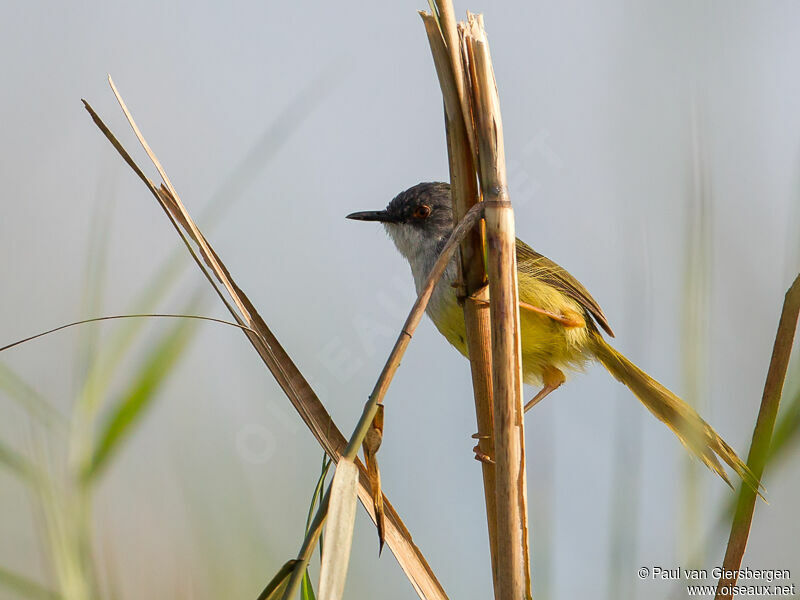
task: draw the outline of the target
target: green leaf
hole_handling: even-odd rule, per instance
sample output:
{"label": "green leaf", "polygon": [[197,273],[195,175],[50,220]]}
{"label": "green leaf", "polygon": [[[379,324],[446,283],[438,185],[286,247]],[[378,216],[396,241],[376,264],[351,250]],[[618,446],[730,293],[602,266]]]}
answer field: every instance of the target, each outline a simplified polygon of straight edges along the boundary
{"label": "green leaf", "polygon": [[314,490],[307,515],[307,519],[305,529],[305,533],[307,534],[314,515],[314,509],[322,494],[327,474],[332,463],[332,462],[325,452],[323,455],[321,471]]}
{"label": "green leaf", "polygon": [[116,404],[104,426],[98,443],[90,459],[83,469],[82,478],[85,483],[89,483],[99,475],[122,441],[133,431],[133,427],[142,417],[151,404],[156,394],[182,355],[196,329],[197,322],[187,319],[180,322],[164,335],[161,340],[149,355],[135,376],[129,389]]}
{"label": "green leaf", "polygon": [[301,583],[301,596],[302,600],[316,600],[316,598],[310,578],[307,569]]}
{"label": "green leaf", "polygon": [[[316,484],[308,511],[305,532],[307,534],[314,515],[314,510],[321,497],[324,487],[325,481],[332,461],[325,452],[323,454],[321,472]],[[302,600],[316,600],[312,584],[307,569],[301,583],[301,596]],[[320,557],[322,554],[322,537],[320,534]]]}
{"label": "green leaf", "polygon": [[[130,319],[117,328],[109,341],[89,367],[79,398],[79,410],[84,414],[92,416],[123,360],[147,321],[143,319]],[[150,312],[169,291],[177,280],[183,265],[178,254],[166,261],[133,303],[131,312],[145,313]]]}
{"label": "green leaf", "polygon": [[277,573],[258,597],[258,600],[280,600],[295,566],[299,562],[295,558],[286,562]]}
{"label": "green leaf", "polygon": [[[428,0],[428,3],[431,10],[431,13],[436,23],[440,33],[444,40],[444,34],[443,29],[441,24],[440,15],[438,8],[433,0]],[[446,46],[446,40],[445,43]]]}

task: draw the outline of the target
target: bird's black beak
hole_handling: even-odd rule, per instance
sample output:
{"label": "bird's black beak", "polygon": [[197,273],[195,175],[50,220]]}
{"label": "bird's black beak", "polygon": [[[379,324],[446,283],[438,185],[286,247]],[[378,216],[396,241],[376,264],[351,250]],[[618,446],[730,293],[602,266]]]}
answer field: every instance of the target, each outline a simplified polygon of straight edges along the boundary
{"label": "bird's black beak", "polygon": [[397,221],[397,219],[391,215],[385,210],[379,211],[367,211],[355,212],[348,215],[345,217],[348,219],[363,221],[369,221],[387,223],[392,223]]}

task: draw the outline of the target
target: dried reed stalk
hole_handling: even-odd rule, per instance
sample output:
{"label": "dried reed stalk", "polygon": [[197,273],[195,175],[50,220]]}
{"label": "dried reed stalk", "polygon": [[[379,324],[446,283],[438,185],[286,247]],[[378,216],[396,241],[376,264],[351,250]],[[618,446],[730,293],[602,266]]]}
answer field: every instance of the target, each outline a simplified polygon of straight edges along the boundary
{"label": "dried reed stalk", "polygon": [[[88,103],[84,103],[93,120],[114,147],[156,198],[201,271],[232,315],[264,362],[307,426],[326,452],[334,461],[338,461],[347,442],[307,381],[280,344],[247,297],[236,284],[177,197],[155,156],[149,148],[119,94],[113,90],[137,136],[164,179],[165,186],[157,187],[142,171]],[[445,593],[396,511],[384,495],[386,518],[386,541],[421,599],[446,599]],[[358,495],[373,520],[371,493],[366,472],[360,461],[356,461],[359,471]],[[232,305],[215,283],[215,278],[221,282],[232,297],[237,308]],[[199,246],[200,256],[194,251],[189,238],[193,239]],[[211,272],[203,264],[209,264]]]}
{"label": "dried reed stalk", "polygon": [[[478,308],[473,295],[484,283],[481,240],[466,245],[461,259],[466,293],[465,314],[480,434],[492,427],[493,435],[480,441],[491,449],[497,468],[484,467],[484,483],[496,598],[517,599],[530,596],[530,585],[522,396],[521,354],[513,214],[507,193],[501,121],[496,87],[482,19],[469,15],[469,26],[456,25],[451,1],[437,0],[436,16],[422,13],[444,99],[455,216],[464,203],[475,199],[475,156],[477,160],[484,202],[492,217],[486,219],[487,263],[489,272],[490,318]],[[486,334],[491,329],[491,344]]]}
{"label": "dried reed stalk", "polygon": [[[800,276],[799,274],[786,294],[771,357],[759,412],[753,434],[747,463],[756,481],[761,481],[764,469],[768,459],[771,441],[800,312]],[[724,572],[731,572],[733,577],[721,577],[717,584],[716,600],[730,600],[733,596],[731,588],[736,584],[738,573],[746,546],[752,521],[757,494],[757,490],[742,482],[723,564]],[[725,590],[729,593],[721,593]]]}
{"label": "dried reed stalk", "polygon": [[[454,217],[457,223],[472,205],[480,201],[476,175],[475,154],[470,135],[474,136],[469,101],[464,90],[466,78],[462,57],[461,35],[448,35],[448,45],[444,40],[436,20],[432,15],[420,12],[425,27],[444,101],[444,106],[451,189],[453,197]],[[486,278],[483,260],[483,232],[476,229],[461,244],[459,258],[461,280],[460,291],[464,299],[464,310],[467,345],[471,368],[477,425],[478,450],[486,458],[494,455],[492,412],[491,353],[489,309],[485,302],[480,302],[472,296],[485,286]],[[497,555],[497,529],[495,465],[488,461],[481,461],[492,570],[493,585],[497,591],[497,571],[495,559]],[[457,31],[450,2],[439,1],[439,20],[444,31],[450,34]],[[455,52],[448,51],[455,43]]]}
{"label": "dried reed stalk", "polygon": [[508,196],[502,126],[497,89],[487,40],[481,15],[469,15],[467,41],[471,62],[473,102],[477,134],[481,186],[485,207],[485,213],[492,341],[494,405],[494,431],[499,554],[498,565],[499,598],[503,600],[517,600],[531,597],[527,512],[527,485],[526,480],[520,325],[514,222],[513,210]]}
{"label": "dried reed stalk", "polygon": [[[477,161],[477,146],[474,128],[472,122],[470,100],[467,87],[467,80],[463,66],[462,51],[462,41],[455,18],[454,9],[451,0],[436,0],[436,7],[438,14],[438,22],[441,26],[441,32],[452,71],[452,83],[460,112],[453,106],[450,114],[454,116],[459,112],[465,124],[464,132],[473,163]],[[449,99],[445,99],[446,104]],[[459,148],[459,153],[463,150]]]}

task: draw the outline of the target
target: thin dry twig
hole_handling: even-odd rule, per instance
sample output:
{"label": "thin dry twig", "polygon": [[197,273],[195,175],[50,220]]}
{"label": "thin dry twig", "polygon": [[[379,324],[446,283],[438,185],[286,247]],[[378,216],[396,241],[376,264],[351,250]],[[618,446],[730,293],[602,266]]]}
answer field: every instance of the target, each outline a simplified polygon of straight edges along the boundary
{"label": "thin dry twig", "polygon": [[[770,444],[787,371],[800,311],[800,276],[799,274],[786,294],[771,357],[759,412],[753,434],[747,463],[756,481],[761,481],[764,469],[769,457]],[[728,543],[723,563],[723,575],[731,574],[731,577],[721,577],[718,582],[716,596],[716,600],[730,600],[733,596],[733,589],[738,578],[738,573],[749,536],[758,490],[742,483],[732,524]]]}
{"label": "thin dry twig", "polygon": [[[480,204],[473,207],[456,227],[441,252],[415,302],[363,410],[359,421],[342,456],[351,460],[355,458],[370,428],[397,369],[417,327],[423,318],[425,310],[436,285],[450,261],[457,246],[466,234],[479,222],[483,215],[483,206]],[[315,544],[321,532],[328,510],[331,490],[330,485],[298,554],[298,568],[292,576],[283,598],[285,600],[291,600],[298,589],[302,575],[309,562]]]}
{"label": "thin dry twig", "polygon": [[[236,284],[177,197],[173,189],[155,187],[91,107],[84,100],[84,105],[96,124],[126,162],[146,185],[162,207],[198,266],[226,307],[240,325],[246,325],[244,332],[280,386],[324,450],[334,461],[338,461],[347,442],[306,380],[246,296]],[[386,541],[420,597],[424,599],[446,599],[444,591],[394,508],[384,495],[386,515]],[[360,461],[355,461],[359,469],[358,495],[373,520],[371,493],[366,472]],[[241,314],[229,301],[215,283],[215,278],[223,282],[236,304],[244,309]],[[203,257],[198,257],[186,234],[198,242]],[[218,268],[211,273],[205,268],[204,263]],[[185,233],[181,226],[183,222],[189,226]],[[126,112],[129,121],[133,121],[130,113]],[[251,319],[245,323],[246,315]],[[136,133],[139,129],[132,124]]]}

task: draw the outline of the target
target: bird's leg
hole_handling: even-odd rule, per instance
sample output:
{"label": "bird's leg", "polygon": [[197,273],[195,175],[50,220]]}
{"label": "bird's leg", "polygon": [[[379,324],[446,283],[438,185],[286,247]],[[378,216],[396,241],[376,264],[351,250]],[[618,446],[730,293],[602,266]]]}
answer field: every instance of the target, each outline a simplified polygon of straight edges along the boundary
{"label": "bird's leg", "polygon": [[561,315],[546,310],[521,301],[520,300],[519,305],[521,309],[529,310],[548,317],[562,324],[567,328],[582,327],[586,327],[586,320],[577,312],[566,308]]}
{"label": "bird's leg", "polygon": [[565,382],[566,378],[563,372],[551,365],[544,368],[542,376],[544,387],[524,406],[524,412],[526,412],[559,387]]}
{"label": "bird's leg", "polygon": [[[548,395],[560,387],[566,380],[564,373],[559,369],[549,364],[544,370],[542,374],[542,378],[544,386],[524,407],[524,412],[526,412],[542,400]],[[473,450],[475,453],[475,459],[481,462],[491,464],[495,464],[493,457],[489,456],[480,449],[480,444],[476,444]],[[490,435],[483,435],[477,433],[470,436],[476,440],[489,439]]]}
{"label": "bird's leg", "polygon": [[[526,412],[541,401],[548,395],[560,387],[566,380],[564,373],[559,369],[551,365],[547,365],[542,372],[543,388],[524,406],[524,412]],[[495,464],[494,458],[484,453],[480,448],[480,443],[473,448],[475,455],[475,459],[490,464]],[[489,438],[490,436],[477,433],[471,436],[472,438],[480,440]]]}
{"label": "bird's leg", "polygon": [[[583,327],[587,325],[584,317],[576,311],[565,309],[562,314],[557,314],[525,302],[519,301],[519,307],[524,310],[528,310],[547,317],[560,323],[566,328]],[[490,301],[485,298],[485,291],[488,285],[481,288],[471,295],[474,300],[484,305],[488,305]]]}

